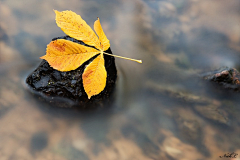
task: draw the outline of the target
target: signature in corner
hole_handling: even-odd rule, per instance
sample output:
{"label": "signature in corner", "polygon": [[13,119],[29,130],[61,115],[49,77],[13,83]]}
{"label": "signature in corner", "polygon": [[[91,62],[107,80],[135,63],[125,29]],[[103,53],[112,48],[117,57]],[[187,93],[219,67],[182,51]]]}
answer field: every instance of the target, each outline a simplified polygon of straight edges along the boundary
{"label": "signature in corner", "polygon": [[230,153],[229,153],[222,155],[224,156],[218,156],[221,158],[237,158],[237,156],[238,154],[234,152]]}

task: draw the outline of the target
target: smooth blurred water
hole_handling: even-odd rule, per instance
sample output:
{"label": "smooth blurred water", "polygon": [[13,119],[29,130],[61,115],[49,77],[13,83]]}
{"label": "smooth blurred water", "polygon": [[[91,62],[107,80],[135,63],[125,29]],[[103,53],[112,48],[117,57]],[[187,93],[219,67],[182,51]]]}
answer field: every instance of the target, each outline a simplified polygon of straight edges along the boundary
{"label": "smooth blurred water", "polygon": [[[0,159],[51,159],[61,160],[84,159],[117,159],[217,159],[226,153],[234,152],[240,154],[239,120],[239,93],[225,90],[219,86],[203,81],[199,74],[225,66],[239,68],[240,52],[240,29],[239,25],[240,13],[240,4],[239,0],[225,1],[191,0],[168,0],[100,1],[45,1],[28,0],[22,1],[0,0],[0,129]],[[36,98],[29,93],[25,86],[25,78],[38,66],[41,61],[39,57],[45,55],[45,48],[52,38],[65,35],[56,24],[53,9],[60,10],[71,10],[81,15],[84,20],[92,27],[95,20],[99,17],[104,31],[110,41],[113,54],[143,60],[142,64],[116,58],[116,64],[119,72],[116,93],[116,99],[108,110],[97,112],[80,112],[70,109],[54,108]]]}

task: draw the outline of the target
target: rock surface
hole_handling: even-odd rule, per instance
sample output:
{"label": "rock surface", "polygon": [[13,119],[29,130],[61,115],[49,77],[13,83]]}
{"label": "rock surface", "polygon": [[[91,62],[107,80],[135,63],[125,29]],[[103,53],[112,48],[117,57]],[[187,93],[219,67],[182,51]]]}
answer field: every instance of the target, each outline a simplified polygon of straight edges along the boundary
{"label": "rock surface", "polygon": [[240,73],[234,68],[224,67],[214,71],[203,74],[203,78],[206,80],[211,80],[209,81],[215,82],[221,85],[225,88],[230,89],[232,89],[236,91],[240,91],[240,80],[239,82],[240,77]]}
{"label": "rock surface", "polygon": [[[85,68],[91,61],[97,57],[97,55],[85,62],[85,63],[75,70],[66,72],[62,72],[54,69],[49,65],[47,61],[43,60],[39,66],[27,77],[26,82],[29,86],[29,89],[35,94],[41,97],[51,103],[55,106],[62,107],[71,107],[84,108],[89,109],[103,107],[104,102],[111,102],[110,98],[115,86],[115,82],[117,77],[117,72],[115,64],[115,60],[113,56],[104,55],[105,62],[105,66],[107,73],[107,80],[105,89],[99,94],[88,99],[83,87],[82,79],[82,75]],[[74,39],[68,36],[63,37],[59,37],[52,40],[59,39],[66,39],[81,44],[85,44],[82,42]],[[106,52],[112,54],[110,47]]]}

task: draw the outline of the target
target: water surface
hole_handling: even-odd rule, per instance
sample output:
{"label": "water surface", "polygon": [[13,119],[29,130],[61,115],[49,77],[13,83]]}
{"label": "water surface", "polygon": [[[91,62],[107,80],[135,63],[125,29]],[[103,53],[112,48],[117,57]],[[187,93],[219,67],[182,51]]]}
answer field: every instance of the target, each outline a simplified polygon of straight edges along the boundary
{"label": "water surface", "polygon": [[[0,159],[35,159],[54,160],[97,159],[101,160],[138,159],[164,159],[168,160],[177,159],[217,159],[226,153],[234,152],[240,154],[239,120],[240,108],[239,93],[224,90],[219,86],[204,82],[198,75],[224,66],[233,67],[239,69],[240,54],[240,29],[239,25],[240,13],[240,4],[239,0],[225,1],[193,0],[153,0],[113,1],[105,0],[100,2],[95,0],[87,1],[48,1],[24,0],[26,1],[0,0],[0,129]],[[65,35],[56,25],[53,9],[60,10],[71,10],[81,15],[91,27],[98,16],[101,20],[102,26],[110,41],[113,54],[144,60],[142,64],[116,58],[116,64],[120,72],[118,80],[116,93],[117,97],[110,109],[103,112],[85,112],[81,113],[66,109],[54,108],[34,97],[24,87],[25,78],[38,66],[41,61],[39,57],[44,55],[46,46],[52,38]]]}

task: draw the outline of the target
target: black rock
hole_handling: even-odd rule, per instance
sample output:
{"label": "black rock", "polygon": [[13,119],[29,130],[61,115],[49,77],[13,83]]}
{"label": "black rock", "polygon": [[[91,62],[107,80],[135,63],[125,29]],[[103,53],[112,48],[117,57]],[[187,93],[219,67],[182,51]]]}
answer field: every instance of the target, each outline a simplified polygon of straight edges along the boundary
{"label": "black rock", "polygon": [[[115,60],[113,56],[104,55],[105,62],[105,66],[107,73],[107,80],[105,89],[99,94],[88,99],[87,95],[84,90],[82,80],[82,75],[85,68],[90,62],[99,55],[94,56],[94,57],[87,61],[75,70],[66,72],[62,72],[54,69],[49,65],[47,61],[43,60],[39,66],[27,77],[26,82],[28,84],[30,91],[42,99],[58,107],[74,107],[82,109],[86,109],[101,108],[103,107],[105,103],[110,103],[112,100],[112,94],[114,89],[117,76],[117,72],[115,64]],[[52,40],[59,39],[66,39],[84,45],[86,45],[82,42],[74,39],[68,36],[63,37],[59,37]],[[106,52],[112,54],[110,47]]]}
{"label": "black rock", "polygon": [[216,83],[222,86],[227,89],[231,89],[235,91],[240,91],[240,73],[234,68],[223,67],[223,68],[206,73],[202,74],[203,78],[206,80],[208,80]]}

